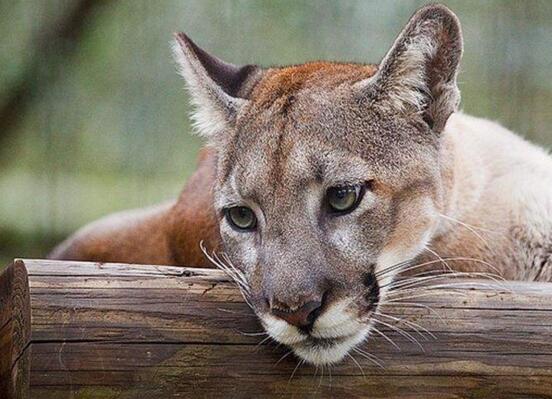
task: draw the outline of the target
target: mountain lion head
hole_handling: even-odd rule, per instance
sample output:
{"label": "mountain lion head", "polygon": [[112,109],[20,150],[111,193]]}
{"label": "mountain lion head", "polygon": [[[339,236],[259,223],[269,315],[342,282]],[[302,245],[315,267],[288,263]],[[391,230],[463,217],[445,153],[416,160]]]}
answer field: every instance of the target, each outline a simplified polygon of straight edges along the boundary
{"label": "mountain lion head", "polygon": [[420,254],[432,236],[442,204],[443,189],[440,162],[440,133],[459,102],[456,75],[462,51],[461,30],[456,16],[444,6],[433,5],[420,9],[409,21],[379,65],[321,62],[284,67],[235,66],[209,55],[183,34],[176,35],[175,53],[195,106],[194,120],[198,131],[216,151],[218,163],[214,197],[225,251],[211,257],[235,278],[268,333],[273,339],[290,347],[297,356],[313,364],[337,363],[371,332],[373,315],[385,300],[389,285],[405,263]]}

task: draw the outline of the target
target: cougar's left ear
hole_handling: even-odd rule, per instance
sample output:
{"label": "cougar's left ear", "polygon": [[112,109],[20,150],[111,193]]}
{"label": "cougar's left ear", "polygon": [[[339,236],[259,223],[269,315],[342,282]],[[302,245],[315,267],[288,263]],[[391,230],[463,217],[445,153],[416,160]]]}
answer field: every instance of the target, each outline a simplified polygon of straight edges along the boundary
{"label": "cougar's left ear", "polygon": [[240,108],[247,102],[248,91],[251,81],[257,79],[262,71],[259,67],[252,65],[238,66],[227,63],[209,54],[200,48],[187,36],[183,33],[176,33],[175,37],[174,54],[179,66],[180,73],[186,81],[195,110],[192,116],[196,128],[199,134],[212,139],[226,129],[233,123]]}
{"label": "cougar's left ear", "polygon": [[409,114],[419,114],[435,132],[442,131],[448,118],[459,107],[460,95],[456,81],[457,72],[463,49],[462,35],[459,21],[453,12],[443,5],[429,5],[418,10],[412,17],[380,64],[378,71],[374,76],[358,84],[371,103]]}

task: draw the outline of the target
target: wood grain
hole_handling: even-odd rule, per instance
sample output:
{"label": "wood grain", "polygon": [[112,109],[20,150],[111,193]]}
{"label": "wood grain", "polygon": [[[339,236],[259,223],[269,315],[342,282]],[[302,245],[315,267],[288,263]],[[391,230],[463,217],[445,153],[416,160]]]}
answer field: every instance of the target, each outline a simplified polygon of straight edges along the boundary
{"label": "wood grain", "polygon": [[[383,368],[357,354],[338,365],[322,370],[306,365],[297,366],[297,359],[291,355],[278,362],[288,352],[285,348],[263,341],[262,329],[234,286],[217,270],[170,267],[43,261],[23,261],[29,273],[32,314],[31,377],[31,398],[275,398],[362,398],[545,398],[552,397],[552,283],[505,283],[503,288],[484,282],[450,280],[454,288],[420,289],[420,297],[408,301],[414,303],[385,307],[383,312],[402,321],[388,320],[393,327],[381,329],[401,350],[375,334],[362,347],[380,359]],[[422,330],[418,334],[405,320],[415,323],[428,330],[435,338]],[[411,337],[401,335],[393,329],[398,326],[406,330]]]}
{"label": "wood grain", "polygon": [[31,326],[30,321],[30,310],[29,287],[25,265],[20,261],[16,261],[7,267],[0,275],[0,398],[27,398],[29,394],[29,360],[26,350],[30,343]]}

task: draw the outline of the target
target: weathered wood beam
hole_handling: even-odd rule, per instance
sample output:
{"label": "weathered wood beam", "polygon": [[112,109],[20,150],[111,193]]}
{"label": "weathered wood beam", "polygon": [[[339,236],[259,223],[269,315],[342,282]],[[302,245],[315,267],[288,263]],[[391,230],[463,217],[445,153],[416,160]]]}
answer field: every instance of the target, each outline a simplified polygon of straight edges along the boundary
{"label": "weathered wood beam", "polygon": [[0,275],[0,398],[27,398],[29,385],[29,353],[27,349],[30,343],[31,328],[30,323],[30,311],[29,290],[26,269],[22,261],[16,261],[7,267]]}
{"label": "weathered wood beam", "polygon": [[[323,370],[304,365],[297,367],[297,360],[291,355],[279,361],[288,350],[263,340],[262,329],[234,286],[217,270],[169,267],[42,261],[24,261],[29,274],[32,313],[31,398],[185,398],[206,397],[235,398],[308,397],[333,398],[368,397],[372,398],[545,397],[552,395],[552,283],[505,283],[505,288],[490,285],[488,281],[470,282],[451,280],[441,288],[421,288],[416,298],[382,309],[387,315],[402,320],[384,319],[391,327],[378,326],[401,350],[376,334],[363,345],[364,350],[376,356],[382,367],[356,353],[341,364]],[[404,328],[410,336],[397,333],[396,327]],[[418,334],[409,322],[423,327]]]}

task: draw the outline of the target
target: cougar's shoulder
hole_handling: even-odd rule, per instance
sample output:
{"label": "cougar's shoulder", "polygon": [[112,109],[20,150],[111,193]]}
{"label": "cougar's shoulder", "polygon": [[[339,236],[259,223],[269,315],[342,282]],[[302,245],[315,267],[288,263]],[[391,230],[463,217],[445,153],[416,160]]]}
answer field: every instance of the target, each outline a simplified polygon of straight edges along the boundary
{"label": "cougar's shoulder", "polygon": [[[443,135],[444,164],[448,164],[446,203],[441,228],[432,243],[437,252],[451,256],[466,256],[482,260],[495,266],[505,278],[519,280],[552,281],[552,157],[543,149],[525,140],[497,123],[460,113],[451,116]],[[469,271],[481,270],[486,267],[479,263],[461,262],[456,268]]]}

